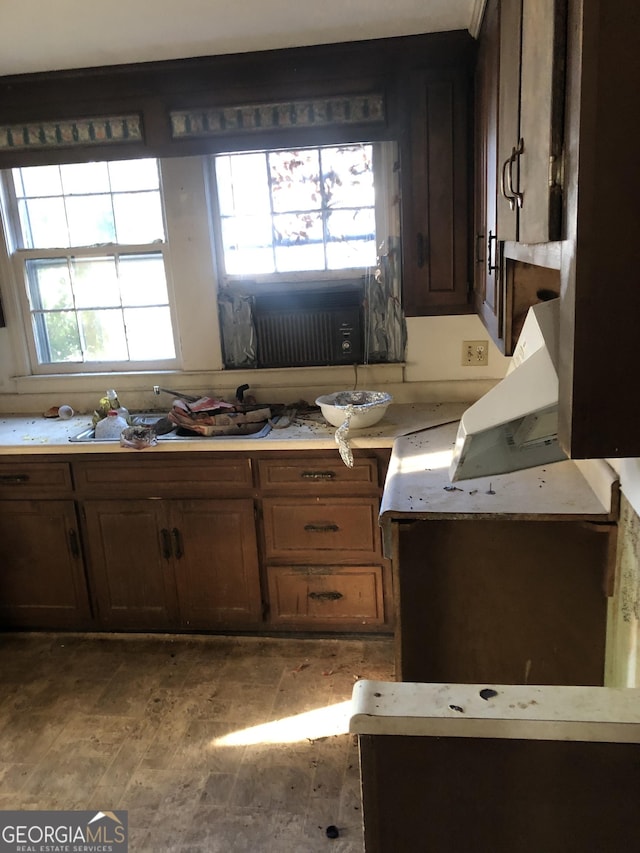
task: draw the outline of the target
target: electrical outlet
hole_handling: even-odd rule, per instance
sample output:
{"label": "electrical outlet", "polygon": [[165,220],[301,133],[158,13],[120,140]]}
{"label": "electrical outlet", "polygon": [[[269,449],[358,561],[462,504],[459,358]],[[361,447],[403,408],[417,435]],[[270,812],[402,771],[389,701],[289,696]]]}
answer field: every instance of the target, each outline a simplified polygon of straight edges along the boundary
{"label": "electrical outlet", "polygon": [[488,340],[475,340],[473,341],[463,341],[462,350],[462,366],[488,366]]}

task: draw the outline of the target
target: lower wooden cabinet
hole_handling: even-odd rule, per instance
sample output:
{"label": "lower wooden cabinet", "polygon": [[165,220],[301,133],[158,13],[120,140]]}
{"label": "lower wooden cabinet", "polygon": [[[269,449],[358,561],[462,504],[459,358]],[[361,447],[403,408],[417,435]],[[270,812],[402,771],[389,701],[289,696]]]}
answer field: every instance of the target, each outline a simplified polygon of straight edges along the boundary
{"label": "lower wooden cabinet", "polygon": [[385,605],[383,568],[379,566],[323,566],[319,567],[297,566],[271,566],[268,570],[268,585],[270,608],[270,621],[275,624],[301,628],[350,629],[380,628],[385,622]]}
{"label": "lower wooden cabinet", "polygon": [[77,522],[75,506],[73,500],[1,500],[0,505],[0,628],[72,629],[89,627],[91,617]]}
{"label": "lower wooden cabinet", "polygon": [[353,469],[343,465],[336,451],[217,453],[171,455],[123,454],[119,457],[94,455],[0,461],[0,628],[130,631],[392,631],[391,565],[383,558],[378,523],[379,503],[388,451],[357,452]]}
{"label": "lower wooden cabinet", "polygon": [[384,460],[358,455],[353,468],[347,468],[333,455],[325,459],[299,453],[297,458],[260,460],[265,567],[268,604],[268,624],[275,630],[390,632],[393,626],[393,617],[390,564],[383,556],[380,530],[378,522],[381,485],[384,478]]}
{"label": "lower wooden cabinet", "polygon": [[378,523],[379,502],[377,498],[323,498],[322,499],[294,498],[265,499],[263,503],[265,539],[267,557],[276,559],[289,558],[300,559],[308,556],[311,561],[317,558],[317,551],[329,552],[334,555],[339,554],[346,559],[362,560],[363,556],[376,552],[379,538]]}
{"label": "lower wooden cabinet", "polygon": [[155,630],[181,628],[189,630],[255,626],[260,620],[262,607],[253,503],[250,499],[198,500],[169,500],[85,501],[83,505],[89,546],[89,575],[96,592],[98,618],[103,627],[113,629]]}

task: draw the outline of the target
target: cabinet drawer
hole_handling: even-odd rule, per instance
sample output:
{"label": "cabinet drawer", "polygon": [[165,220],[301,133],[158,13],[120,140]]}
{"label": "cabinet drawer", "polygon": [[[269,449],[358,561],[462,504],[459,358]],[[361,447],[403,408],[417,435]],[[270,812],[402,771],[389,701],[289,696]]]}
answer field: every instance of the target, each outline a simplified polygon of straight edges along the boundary
{"label": "cabinet drawer", "polygon": [[311,554],[315,561],[321,558],[322,552],[326,552],[328,561],[334,560],[339,552],[342,559],[361,559],[364,554],[378,553],[380,538],[378,523],[378,498],[337,498],[310,500],[289,498],[275,499],[264,499],[263,505],[265,541],[267,557],[277,559],[296,558],[302,554]]}
{"label": "cabinet drawer", "polygon": [[347,625],[380,625],[385,622],[383,580],[383,569],[378,566],[323,567],[319,568],[271,566],[268,570],[268,585],[271,622],[293,624],[303,627],[325,627]]}
{"label": "cabinet drawer", "polygon": [[0,466],[0,497],[8,497],[12,498],[29,497],[39,494],[44,496],[61,495],[72,491],[72,482],[69,464],[61,462],[41,463],[34,463],[2,462]]}
{"label": "cabinet drawer", "polygon": [[261,488],[266,491],[288,494],[295,492],[318,495],[329,494],[377,493],[379,484],[377,458],[355,458],[353,468],[348,468],[336,457],[326,459],[320,458],[284,459],[261,459],[258,464]]}
{"label": "cabinet drawer", "polygon": [[127,461],[114,463],[110,458],[104,461],[80,461],[74,464],[74,472],[77,489],[94,495],[119,495],[126,491],[128,497],[152,497],[156,496],[185,497],[199,496],[212,497],[238,494],[252,488],[252,472],[249,458],[223,456],[218,460],[171,461],[150,456],[146,460],[129,457]]}

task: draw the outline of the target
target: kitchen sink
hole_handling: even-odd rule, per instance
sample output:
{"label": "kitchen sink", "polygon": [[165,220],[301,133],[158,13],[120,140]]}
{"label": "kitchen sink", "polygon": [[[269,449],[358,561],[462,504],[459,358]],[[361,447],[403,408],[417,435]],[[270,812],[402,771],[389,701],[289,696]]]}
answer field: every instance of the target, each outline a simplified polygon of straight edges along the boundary
{"label": "kitchen sink", "polygon": [[[158,441],[215,441],[242,438],[260,439],[268,435],[272,427],[270,423],[258,423],[256,424],[242,424],[237,427],[237,432],[229,435],[222,435],[204,436],[176,427],[167,433],[157,435]],[[91,424],[75,435],[69,438],[69,442],[119,442],[119,437],[107,439],[95,437],[95,427]],[[131,415],[132,426],[154,426],[163,415],[159,413],[140,413]]]}

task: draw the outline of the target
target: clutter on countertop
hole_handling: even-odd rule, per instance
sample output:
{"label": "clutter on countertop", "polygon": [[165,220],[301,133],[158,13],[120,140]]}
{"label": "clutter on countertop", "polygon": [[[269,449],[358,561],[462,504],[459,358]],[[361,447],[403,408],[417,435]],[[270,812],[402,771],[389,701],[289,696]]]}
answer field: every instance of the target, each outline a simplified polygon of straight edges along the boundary
{"label": "clutter on countertop", "polygon": [[[215,444],[193,433],[194,441],[159,441],[153,452],[167,453],[191,451],[195,452],[215,450],[294,450],[317,449],[336,450],[334,434],[335,428],[327,424],[317,407],[301,399],[286,406],[282,412],[276,405],[270,406],[276,426],[257,445],[253,436],[221,436],[216,438]],[[0,413],[0,455],[62,453],[66,454],[123,453],[118,441],[70,442],[82,430],[91,430],[91,414],[75,414],[69,421],[58,418],[44,419],[41,414]],[[374,426],[353,432],[349,439],[353,448],[391,448],[396,438],[434,424],[459,419],[468,406],[468,402],[419,402],[391,404],[383,420]],[[166,424],[166,429],[173,430],[175,425],[158,410],[156,420],[144,424],[152,426],[158,435],[162,424]]]}
{"label": "clutter on countertop", "polygon": [[52,406],[43,413],[43,417],[48,419],[53,418],[60,418],[64,420],[67,420],[73,417],[75,413],[71,406],[65,404],[61,406]]}
{"label": "clutter on countertop", "polygon": [[318,397],[315,402],[320,408],[325,419],[337,428],[335,435],[335,440],[338,445],[341,458],[347,467],[352,468],[354,463],[348,437],[349,429],[361,429],[375,425],[382,419],[393,397],[387,392],[358,390],[336,392]]}

